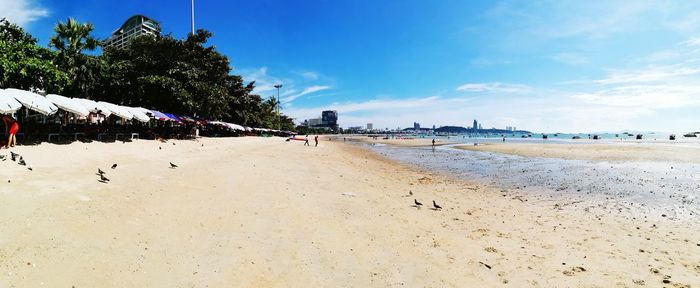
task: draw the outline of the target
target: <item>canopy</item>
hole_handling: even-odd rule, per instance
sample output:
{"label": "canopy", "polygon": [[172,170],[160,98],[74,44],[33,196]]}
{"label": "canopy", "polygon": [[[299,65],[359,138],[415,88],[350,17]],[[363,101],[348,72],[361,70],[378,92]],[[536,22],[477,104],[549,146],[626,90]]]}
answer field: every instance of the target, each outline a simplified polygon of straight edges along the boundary
{"label": "canopy", "polygon": [[30,109],[40,113],[44,115],[50,115],[55,113],[59,109],[46,98],[38,94],[28,91],[12,88],[4,90],[7,92],[24,106]]}
{"label": "canopy", "polygon": [[52,94],[48,94],[46,97],[49,101],[56,105],[57,107],[66,111],[80,116],[85,117],[90,113],[88,109],[80,103],[75,101],[72,99],[59,95]]}
{"label": "canopy", "polygon": [[142,109],[144,108],[129,107],[125,106],[121,106],[121,107],[126,109],[127,110],[132,114],[135,119],[141,122],[149,122],[151,118]]}
{"label": "canopy", "polygon": [[101,104],[91,100],[87,99],[77,98],[73,98],[72,100],[77,103],[81,104],[84,107],[90,112],[92,113],[96,113],[105,115],[105,117],[109,117],[111,115],[111,111],[108,108]]}
{"label": "canopy", "polygon": [[180,123],[183,121],[181,120],[176,116],[172,114],[168,113],[162,113],[164,114],[173,121]]}
{"label": "canopy", "polygon": [[224,122],[218,121],[210,121],[207,123],[211,124],[224,126],[234,130],[244,131],[245,129],[243,126],[231,123]]}
{"label": "canopy", "polygon": [[0,89],[0,114],[9,114],[14,112],[18,110],[22,107],[21,103],[19,102],[13,97],[9,93],[2,89]]}
{"label": "canopy", "polygon": [[173,119],[172,119],[166,115],[166,114],[156,110],[150,110],[150,111],[155,119],[163,121],[173,121]]}
{"label": "canopy", "polygon": [[128,108],[107,102],[101,101],[98,102],[98,104],[101,104],[107,108],[113,114],[126,120],[131,120],[134,116],[130,112]]}

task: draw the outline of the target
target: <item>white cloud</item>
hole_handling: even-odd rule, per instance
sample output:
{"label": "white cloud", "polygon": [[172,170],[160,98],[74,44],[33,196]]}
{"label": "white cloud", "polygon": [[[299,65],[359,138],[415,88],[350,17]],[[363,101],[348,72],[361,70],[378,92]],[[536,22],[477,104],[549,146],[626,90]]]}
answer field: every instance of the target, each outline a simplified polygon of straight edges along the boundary
{"label": "white cloud", "polygon": [[289,103],[302,96],[324,90],[331,89],[331,87],[329,86],[314,85],[306,88],[301,92],[296,94],[290,95],[281,100],[282,103]]}
{"label": "white cloud", "polygon": [[311,71],[305,71],[307,72],[302,72],[301,75],[307,80],[317,80],[319,77],[319,73]]}
{"label": "white cloud", "polygon": [[40,6],[36,3],[38,1],[26,0],[0,0],[0,11],[1,13],[0,18],[5,17],[9,21],[23,27],[39,19],[49,15],[48,9]]}
{"label": "white cloud", "polygon": [[552,56],[552,59],[561,63],[562,63],[573,66],[579,66],[589,64],[589,62],[588,58],[580,54],[575,53],[571,53],[563,52]]}
{"label": "white cloud", "polygon": [[659,81],[671,79],[683,76],[687,76],[694,75],[700,72],[700,68],[684,64],[674,64],[676,65],[658,66],[651,66],[643,69],[622,71],[613,71],[605,78],[595,81],[596,83],[603,84],[610,84],[633,83]]}
{"label": "white cloud", "polygon": [[508,84],[496,82],[492,82],[488,83],[467,83],[462,85],[457,88],[458,91],[469,92],[499,93],[524,93],[530,91],[530,87],[525,85],[517,84]]}

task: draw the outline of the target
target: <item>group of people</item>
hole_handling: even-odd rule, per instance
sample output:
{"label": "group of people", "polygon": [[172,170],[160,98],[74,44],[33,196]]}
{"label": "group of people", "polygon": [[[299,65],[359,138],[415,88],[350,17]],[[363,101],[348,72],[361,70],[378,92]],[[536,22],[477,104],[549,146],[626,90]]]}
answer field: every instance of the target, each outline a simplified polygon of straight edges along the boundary
{"label": "group of people", "polygon": [[19,129],[19,125],[16,119],[9,115],[2,115],[2,120],[4,125],[5,131],[5,135],[9,135],[7,141],[7,143],[5,143],[4,148],[14,147],[16,144],[16,134],[18,133]]}
{"label": "group of people", "polygon": [[[304,146],[310,146],[308,138],[308,135],[305,136],[305,141]],[[314,138],[315,143],[315,147],[319,146],[318,145],[318,136],[317,134]]]}

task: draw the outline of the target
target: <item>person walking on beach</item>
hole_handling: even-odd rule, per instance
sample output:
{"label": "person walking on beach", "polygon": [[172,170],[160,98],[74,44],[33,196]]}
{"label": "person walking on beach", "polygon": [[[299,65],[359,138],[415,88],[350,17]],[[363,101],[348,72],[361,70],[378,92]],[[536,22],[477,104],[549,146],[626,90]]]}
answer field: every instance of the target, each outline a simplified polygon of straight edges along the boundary
{"label": "person walking on beach", "polygon": [[315,147],[319,146],[318,145],[318,136],[317,134],[314,138],[315,142]]}
{"label": "person walking on beach", "polygon": [[16,143],[16,134],[19,130],[19,126],[16,120],[12,117],[8,115],[4,115],[3,114],[2,119],[4,123],[5,130],[5,134],[9,134],[7,143],[5,147],[5,148],[14,147]]}
{"label": "person walking on beach", "polygon": [[310,146],[308,139],[308,135],[305,136],[305,141],[304,146]]}
{"label": "person walking on beach", "polygon": [[436,143],[435,138],[433,138],[432,141],[432,145],[434,148],[435,145],[435,141]]}

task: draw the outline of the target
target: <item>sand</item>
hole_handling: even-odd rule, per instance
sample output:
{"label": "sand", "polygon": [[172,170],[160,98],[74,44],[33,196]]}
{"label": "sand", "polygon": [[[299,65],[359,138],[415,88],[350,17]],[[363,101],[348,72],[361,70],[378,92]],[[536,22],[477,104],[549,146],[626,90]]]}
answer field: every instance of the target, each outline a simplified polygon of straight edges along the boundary
{"label": "sand", "polygon": [[476,146],[472,145],[462,145],[456,146],[456,148],[474,151],[482,151],[502,153],[530,157],[539,157],[586,160],[609,161],[666,161],[690,163],[700,163],[700,145],[688,145],[668,143],[657,144],[649,143],[633,143],[587,144],[548,144],[514,143],[496,144],[490,143],[480,144]]}
{"label": "sand", "polygon": [[[665,278],[672,285],[700,284],[700,236],[697,223],[662,219],[624,219],[611,214],[593,214],[571,203],[559,203],[531,198],[526,194],[473,184],[394,163],[361,148],[336,141],[322,141],[318,147],[304,147],[302,142],[286,142],[278,138],[255,138],[247,137],[161,143],[139,140],[133,143],[82,143],[18,147],[12,151],[22,154],[34,171],[7,160],[0,163],[0,224],[0,287],[410,287],[638,287],[661,287]],[[109,184],[98,183],[97,167],[106,170]],[[433,199],[445,208],[440,211],[427,209]],[[412,206],[414,197],[425,204],[421,210]],[[168,161],[180,166],[171,170]]]}

